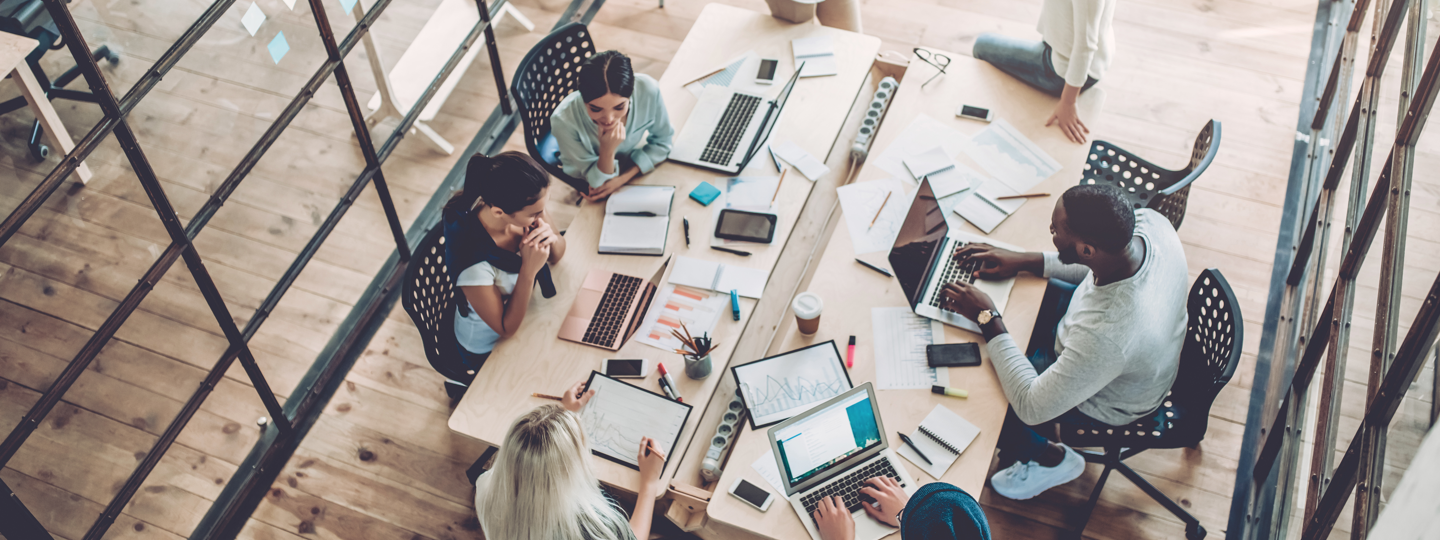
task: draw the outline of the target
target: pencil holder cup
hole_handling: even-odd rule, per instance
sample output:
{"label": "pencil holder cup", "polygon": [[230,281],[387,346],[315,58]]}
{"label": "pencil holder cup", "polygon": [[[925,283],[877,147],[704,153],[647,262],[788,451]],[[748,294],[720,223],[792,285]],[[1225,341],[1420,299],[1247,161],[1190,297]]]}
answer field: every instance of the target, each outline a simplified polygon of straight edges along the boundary
{"label": "pencil holder cup", "polygon": [[703,379],[709,376],[713,369],[711,357],[709,354],[698,358],[690,356],[684,357],[686,375],[692,379]]}

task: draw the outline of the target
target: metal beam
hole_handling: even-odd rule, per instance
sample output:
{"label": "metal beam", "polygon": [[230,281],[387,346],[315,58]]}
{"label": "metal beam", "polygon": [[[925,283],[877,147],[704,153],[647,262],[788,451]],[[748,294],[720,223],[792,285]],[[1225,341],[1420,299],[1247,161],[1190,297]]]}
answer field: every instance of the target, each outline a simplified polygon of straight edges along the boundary
{"label": "metal beam", "polygon": [[15,540],[53,540],[53,538],[39,521],[30,513],[28,509],[15,493],[6,485],[4,481],[0,479],[0,538]]}

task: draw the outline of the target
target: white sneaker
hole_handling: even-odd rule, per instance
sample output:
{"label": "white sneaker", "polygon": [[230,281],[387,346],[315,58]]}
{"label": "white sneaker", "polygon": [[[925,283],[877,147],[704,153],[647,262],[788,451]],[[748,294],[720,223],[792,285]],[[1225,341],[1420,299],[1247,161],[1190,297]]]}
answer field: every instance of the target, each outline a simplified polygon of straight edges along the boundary
{"label": "white sneaker", "polygon": [[1069,482],[1082,475],[1085,467],[1084,458],[1064,444],[1060,444],[1065,453],[1061,463],[1054,467],[1044,467],[1035,462],[1018,462],[1007,468],[999,471],[991,477],[991,487],[996,493],[1013,500],[1024,500],[1032,498],[1049,489]]}

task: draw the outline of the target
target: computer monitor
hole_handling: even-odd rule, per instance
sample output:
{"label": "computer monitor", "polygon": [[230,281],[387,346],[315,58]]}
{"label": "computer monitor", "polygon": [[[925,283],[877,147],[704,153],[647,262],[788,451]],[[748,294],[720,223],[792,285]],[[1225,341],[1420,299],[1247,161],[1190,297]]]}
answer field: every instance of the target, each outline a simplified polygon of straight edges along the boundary
{"label": "computer monitor", "polygon": [[935,266],[936,253],[949,232],[943,211],[927,179],[922,179],[911,206],[899,231],[888,258],[895,275],[912,308],[919,302],[930,274]]}

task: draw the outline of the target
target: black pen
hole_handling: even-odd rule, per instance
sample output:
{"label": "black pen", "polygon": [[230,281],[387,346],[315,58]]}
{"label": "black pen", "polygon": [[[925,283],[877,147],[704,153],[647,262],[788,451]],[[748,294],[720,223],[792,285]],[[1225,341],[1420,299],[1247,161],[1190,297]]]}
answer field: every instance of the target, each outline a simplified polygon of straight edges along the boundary
{"label": "black pen", "polygon": [[617,212],[612,215],[618,216],[641,217],[655,217],[656,214],[646,211],[640,212]]}
{"label": "black pen", "polygon": [[744,256],[749,256],[752,254],[749,252],[716,246],[712,246],[711,245],[712,249],[737,255]]}
{"label": "black pen", "polygon": [[903,433],[898,433],[903,442],[912,448],[920,458],[928,464],[933,465],[933,462],[926,456],[923,453],[908,436]]}
{"label": "black pen", "polygon": [[885,269],[871,264],[857,258],[856,261],[864,266],[882,274],[888,277],[893,277],[893,274]]}
{"label": "black pen", "polygon": [[777,171],[779,173],[782,169],[780,162],[773,149],[767,148]]}
{"label": "black pen", "polygon": [[688,248],[690,245],[690,237],[689,233],[690,229],[688,218],[682,218],[682,222],[683,226],[685,243]]}

